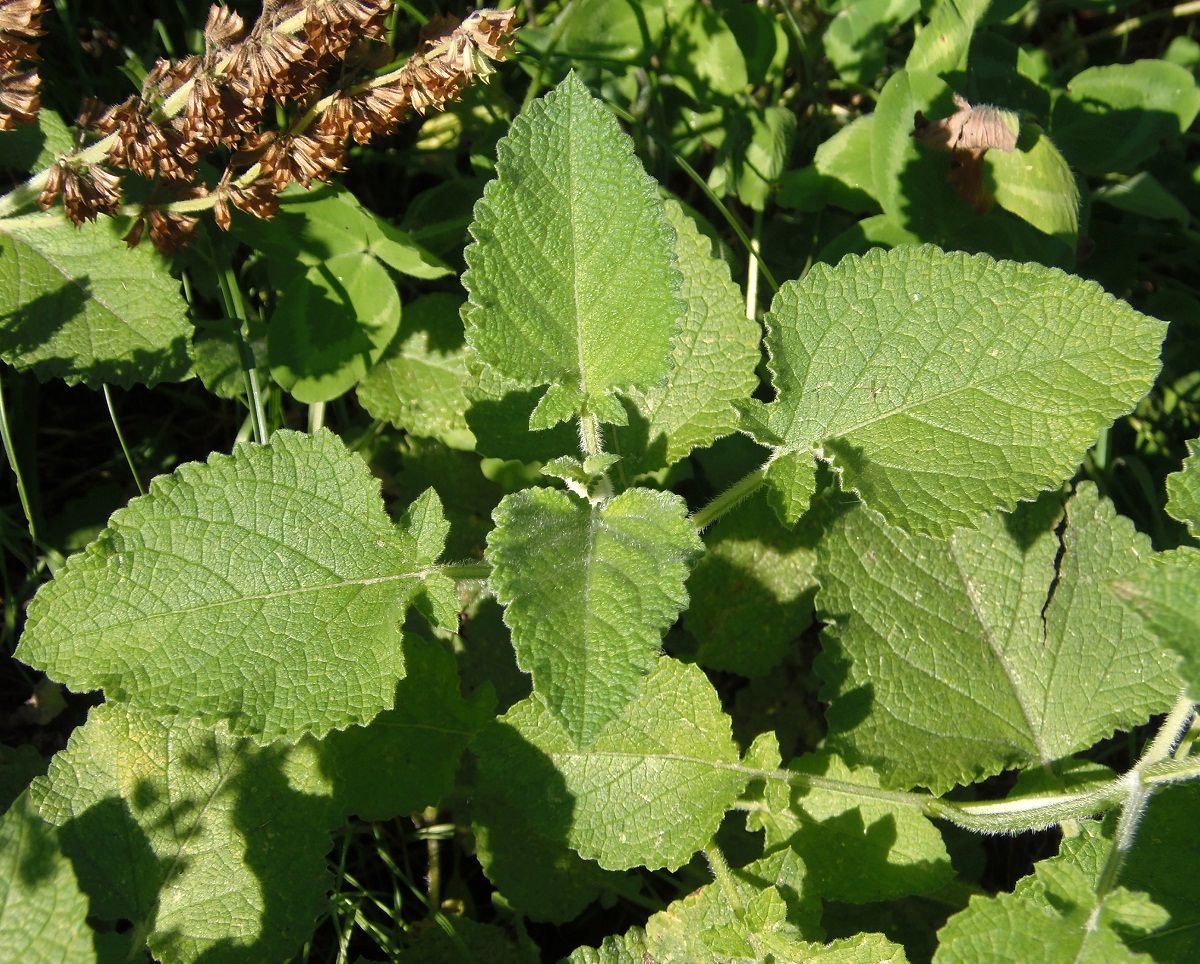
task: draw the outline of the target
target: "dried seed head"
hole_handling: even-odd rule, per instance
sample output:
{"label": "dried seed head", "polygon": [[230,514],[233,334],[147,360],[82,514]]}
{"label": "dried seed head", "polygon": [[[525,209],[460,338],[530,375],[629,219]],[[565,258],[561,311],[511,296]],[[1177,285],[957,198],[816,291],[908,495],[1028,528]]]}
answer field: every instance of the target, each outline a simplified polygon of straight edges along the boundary
{"label": "dried seed head", "polygon": [[195,216],[151,208],[148,217],[151,242],[157,250],[164,254],[173,254],[188,244],[194,235],[199,222]]}
{"label": "dried seed head", "polygon": [[211,53],[224,49],[239,39],[244,34],[245,26],[243,18],[234,11],[226,7],[214,5],[210,9],[204,31],[206,49]]}
{"label": "dried seed head", "polygon": [[314,129],[312,133],[299,133],[285,134],[268,145],[259,161],[262,171],[269,176],[276,192],[282,191],[291,181],[296,181],[307,189],[314,180],[325,181],[334,173],[343,169],[345,151],[344,142],[321,134]]}
{"label": "dried seed head", "polygon": [[115,109],[114,114],[116,139],[106,156],[109,163],[132,171],[146,178],[159,176],[169,180],[190,180],[194,174],[198,156],[177,130],[154,123],[147,115],[144,102],[139,98],[131,98]]}
{"label": "dried seed head", "polygon": [[60,191],[67,216],[77,225],[96,218],[100,213],[112,213],[118,208],[120,201],[120,178],[98,166],[75,167],[64,157],[52,168],[38,201],[39,205],[43,210],[48,209]]}
{"label": "dried seed head", "polygon": [[0,31],[34,37],[41,35],[41,25],[42,5],[41,0],[0,0]]}
{"label": "dried seed head", "polygon": [[9,73],[0,75],[0,131],[11,131],[20,123],[35,123],[40,106],[40,78],[36,71],[31,70],[20,73]]}

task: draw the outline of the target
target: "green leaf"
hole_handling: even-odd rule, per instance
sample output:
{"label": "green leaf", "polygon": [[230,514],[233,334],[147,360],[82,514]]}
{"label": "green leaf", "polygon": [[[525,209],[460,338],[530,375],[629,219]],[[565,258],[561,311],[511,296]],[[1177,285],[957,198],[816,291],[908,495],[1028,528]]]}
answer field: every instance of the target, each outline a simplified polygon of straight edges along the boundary
{"label": "green leaf", "polygon": [[[247,392],[239,333],[241,325],[236,319],[221,318],[199,321],[189,351],[194,369],[208,391],[222,398],[246,400]],[[267,363],[266,328],[261,322],[251,321],[248,326],[250,335],[247,345],[261,384],[265,383]]]}
{"label": "green leaf", "polygon": [[951,89],[940,77],[920,71],[900,70],[890,77],[880,93],[871,128],[871,162],[874,183],[873,194],[885,213],[896,226],[919,236],[922,240],[944,242],[954,230],[972,217],[972,209],[951,184],[951,156],[949,152],[931,150],[917,143],[913,136],[915,114],[919,111],[929,117],[950,114]]}
{"label": "green leaf", "polygon": [[1038,862],[1032,875],[1021,880],[1012,894],[972,897],[967,908],[952,916],[939,933],[940,946],[934,958],[935,964],[974,964],[980,960],[1041,961],[1051,964],[1111,964],[1128,961],[1150,961],[1148,956],[1133,953],[1125,943],[1129,936],[1146,934],[1165,922],[1168,914],[1144,895],[1117,886],[1101,899],[1096,898],[1096,885],[1111,846],[1094,824],[1084,823],[1079,836],[1064,841],[1059,856]]}
{"label": "green leaf", "polygon": [[618,472],[625,479],[672,465],[695,450],[737,430],[738,419],[732,403],[748,398],[759,382],[754,370],[759,360],[760,328],[746,316],[740,293],[730,278],[727,263],[713,256],[712,244],[676,201],[666,204],[667,219],[676,231],[676,250],[683,283],[681,294],[688,308],[673,342],[668,378],[646,391],[630,391],[632,408],[629,427],[613,428],[614,449],[623,458]]}
{"label": "green leaf", "polygon": [[177,280],[171,277],[166,264],[147,244],[129,251],[109,223],[97,222],[77,228],[65,220],[24,227],[10,226],[0,232],[0,360],[20,370],[30,370],[40,379],[58,378],[95,387],[105,383],[123,386],[181,380],[188,372],[187,345],[191,330]]}
{"label": "green leaf", "polygon": [[1181,470],[1167,476],[1166,485],[1168,497],[1166,508],[1171,515],[1188,526],[1193,536],[1200,539],[1200,438],[1187,441],[1188,456],[1184,461]]}
{"label": "green leaf", "polygon": [[562,29],[554,52],[572,59],[609,61],[620,63],[645,63],[661,43],[665,18],[662,4],[658,2],[634,2],[630,0],[580,0],[568,6],[550,31]]}
{"label": "green leaf", "polygon": [[348,189],[339,185],[323,185],[310,191],[294,187],[282,194],[279,212],[270,221],[235,213],[233,232],[237,237],[283,264],[294,261],[310,266],[316,266],[337,256],[350,253],[369,254],[403,274],[425,279],[435,279],[452,273],[450,268],[415,242],[409,235],[367,210]]}
{"label": "green leaf", "polygon": [[267,446],[241,445],[232,456],[213,455],[207,464],[191,464],[153,482],[149,494],[115,513],[99,539],[73,558],[34,598],[17,656],[79,692],[103,687],[109,700],[130,701],[161,713],[230,721],[231,731],[268,740],[364,723],[391,704],[397,678],[404,673],[399,628],[406,607],[435,560],[412,536],[394,528],[383,511],[378,484],[363,462],[327,431],[312,437],[283,430]]}
{"label": "green leaf", "polygon": [[917,70],[938,74],[943,74],[964,66],[972,35],[991,5],[991,0],[937,0],[927,24],[919,32],[904,66],[910,71]]}
{"label": "green leaf", "polygon": [[846,258],[835,269],[817,264],[801,282],[787,282],[777,294],[766,322],[777,400],[764,408],[755,403],[755,437],[786,452],[816,451],[843,472],[843,483],[895,523],[909,529],[946,535],[957,525],[972,525],[991,508],[1010,508],[1071,474],[1100,429],[1128,410],[1147,392],[1157,373],[1164,325],[1135,311],[1094,284],[1039,265],[996,261],[985,255],[947,254],[927,245]]}
{"label": "green leaf", "polygon": [[1191,961],[1200,956],[1200,907],[1190,887],[1179,887],[1179,881],[1188,879],[1200,860],[1200,837],[1196,833],[1196,815],[1200,806],[1200,785],[1194,783],[1164,788],[1153,796],[1138,831],[1134,845],[1123,866],[1120,877],[1121,883],[1132,890],[1145,892],[1153,902],[1170,913],[1170,922],[1155,932],[1127,940],[1134,950],[1149,954],[1155,961]]}
{"label": "green leaf", "polygon": [[450,962],[486,962],[490,964],[537,964],[541,960],[536,948],[525,934],[520,944],[514,943],[502,927],[478,923],[465,916],[442,916],[438,918],[436,924],[420,929],[418,938],[403,950],[399,959],[406,964],[446,964]]}
{"label": "green leaf", "polygon": [[978,530],[958,530],[946,541],[903,533],[862,507],[847,513],[832,526],[818,548],[821,588],[816,603],[831,621],[818,670],[829,686],[830,747],[854,761],[869,761],[891,786],[921,784],[938,793],[1014,766],[1048,765],[1121,729],[1130,729],[1171,703],[1179,687],[1172,658],[1113,595],[1110,583],[1129,574],[1150,551],[1148,541],[1085,484],[1067,506],[1067,527],[1060,543],[1056,533],[1061,511],[1056,498],[1047,497],[1008,516],[991,515]]}
{"label": "green leaf", "polygon": [[708,4],[697,2],[668,2],[671,35],[665,55],[676,83],[694,100],[704,105],[719,97],[731,97],[744,91],[749,83],[746,62],[735,35],[718,11]]}
{"label": "green leaf", "polygon": [[771,197],[787,163],[797,124],[795,113],[790,109],[778,106],[759,107],[753,106],[728,119],[723,144],[709,181],[714,190],[725,194],[734,193],[741,202],[757,211],[763,211]]}
{"label": "green leaf", "polygon": [[420,297],[405,307],[398,333],[379,363],[372,367],[357,389],[358,400],[369,413],[415,435],[439,438],[449,443],[469,448],[472,441],[464,414],[469,406],[464,389],[469,378],[466,365],[463,330],[459,315],[461,301],[453,295],[438,293]]}
{"label": "green leaf", "polygon": [[[940,831],[924,816],[912,810],[814,788],[802,789],[777,780],[768,780],[764,790],[765,809],[753,810],[747,819],[748,829],[764,829],[767,853],[783,848],[795,852],[808,868],[807,883],[812,893],[824,899],[854,903],[869,903],[928,893],[948,883],[954,876]],[[850,767],[830,753],[820,752],[797,758],[788,765],[789,771],[820,776],[873,789],[881,787],[878,775],[868,767]],[[773,736],[759,738],[747,755],[758,761],[766,754],[769,768],[779,767],[779,748]]]}
{"label": "green leaf", "polygon": [[324,771],[333,782],[340,811],[374,823],[413,813],[436,805],[451,794],[463,751],[477,732],[492,719],[491,697],[486,691],[477,690],[468,701],[462,698],[454,656],[439,645],[416,635],[404,636],[406,675],[396,686],[394,708],[382,711],[370,724],[329,734],[319,745]]}
{"label": "green leaf", "polygon": [[1022,124],[1016,149],[1009,152],[989,150],[984,157],[985,177],[989,175],[994,182],[994,197],[1000,206],[1025,220],[1041,231],[1075,247],[1079,228],[1079,196],[1074,175],[1059,151],[1034,123]]}
{"label": "green leaf", "polygon": [[281,291],[268,327],[268,351],[273,379],[300,401],[310,403],[335,399],[361,381],[395,337],[400,321],[400,298],[388,273],[370,254],[350,251],[300,271],[287,271],[279,282]]}
{"label": "green leaf", "polygon": [[52,165],[59,157],[72,151],[75,145],[74,135],[57,112],[43,105],[37,113],[36,123],[19,125],[16,129],[0,134],[0,166],[21,171],[39,171]]}
{"label": "green leaf", "polygon": [[1167,189],[1149,171],[1141,171],[1124,181],[1103,186],[1094,193],[1094,200],[1124,211],[1154,220],[1174,221],[1186,228],[1190,218],[1190,213],[1186,205]]}
{"label": "green leaf", "polygon": [[[653,915],[646,923],[644,942],[648,958],[653,961],[722,964],[738,961],[799,961],[824,960],[823,953],[837,948],[808,942],[822,935],[818,922],[820,905],[809,891],[805,865],[792,851],[781,850],[733,870],[722,882],[713,882]],[[871,960],[888,960],[883,954]]]}
{"label": "green leaf", "polygon": [[826,28],[822,41],[827,58],[843,79],[855,84],[873,84],[885,65],[887,49],[886,42],[895,29],[913,18],[920,10],[919,0],[860,0],[854,3],[843,6]]}
{"label": "green leaf", "polygon": [[873,133],[873,115],[865,115],[854,120],[817,148],[813,160],[814,167],[825,180],[833,183],[827,194],[830,202],[853,212],[879,210],[874,195],[875,185],[871,156]]}
{"label": "green leaf", "polygon": [[57,833],[38,816],[27,793],[22,793],[0,821],[0,947],[8,960],[68,964],[83,964],[96,960],[91,931],[85,920],[89,912],[87,899],[81,891],[72,867],[61,851]]}
{"label": "green leaf", "polygon": [[723,714],[715,690],[698,668],[663,657],[633,702],[596,735],[590,746],[581,748],[542,699],[535,695],[519,703],[479,736],[472,747],[478,757],[479,783],[476,796],[491,814],[503,813],[503,801],[519,802],[523,820],[539,826],[539,837],[560,843],[607,869],[680,867],[711,838],[722,816],[746,782],[730,732],[729,718]]}
{"label": "green leaf", "polygon": [[111,702],[91,710],[87,724],[74,732],[66,749],[56,756],[46,777],[36,780],[30,794],[43,818],[53,825],[90,901],[90,915],[105,921],[131,920],[157,958],[175,961],[283,960],[300,951],[325,903],[330,878],[324,861],[336,815],[313,746],[260,748],[229,736],[224,726],[177,718],[168,720]]}
{"label": "green leaf", "polygon": [[1136,571],[1123,574],[1114,584],[1115,592],[1142,616],[1150,630],[1165,644],[1183,656],[1180,671],[1189,690],[1193,694],[1200,693],[1200,576],[1200,551],[1187,546],[1153,555]]}
{"label": "green leaf", "polygon": [[483,362],[524,388],[554,383],[576,389],[588,398],[599,398],[618,388],[649,388],[668,372],[671,343],[684,309],[678,297],[679,277],[672,248],[673,235],[654,186],[635,157],[631,143],[602,104],[571,74],[551,93],[522,112],[498,146],[497,179],[489,183],[470,232],[476,241],[464,252],[468,268],[462,279],[471,297],[464,311],[468,342]]}
{"label": "green leaf", "polygon": [[1200,88],[1189,70],[1163,60],[1140,60],[1130,64],[1114,64],[1088,68],[1070,80],[1065,94],[1056,100],[1051,119],[1051,134],[1073,166],[1085,173],[1095,175],[1132,169],[1160,151],[1164,142],[1176,138],[1190,127],[1200,109]]}
{"label": "green leaf", "polygon": [[702,665],[753,677],[768,672],[785,657],[790,643],[802,634],[812,622],[816,587],[814,546],[820,533],[815,526],[784,527],[761,493],[743,503],[721,519],[705,533],[706,552],[689,577],[686,588],[691,602],[682,623],[700,644],[695,658]]}
{"label": "green leaf", "polygon": [[534,687],[574,740],[586,745],[622,712],[656,664],[662,633],[688,604],[684,586],[689,564],[703,548],[682,499],[671,493],[632,488],[603,505],[594,505],[558,490],[534,488],[505,497],[494,513],[496,527],[489,537],[487,557],[493,568],[491,587],[506,608],[505,620],[512,630],[518,665],[533,676]]}

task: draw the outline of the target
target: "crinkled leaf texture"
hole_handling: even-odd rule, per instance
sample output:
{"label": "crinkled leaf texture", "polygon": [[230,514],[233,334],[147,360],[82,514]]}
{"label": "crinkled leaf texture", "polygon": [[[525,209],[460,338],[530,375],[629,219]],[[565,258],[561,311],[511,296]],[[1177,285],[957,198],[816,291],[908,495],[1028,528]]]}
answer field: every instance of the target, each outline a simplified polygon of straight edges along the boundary
{"label": "crinkled leaf texture", "polygon": [[0,231],[0,359],[20,370],[30,370],[40,379],[59,377],[72,384],[81,382],[90,386],[148,384],[183,379],[189,368],[187,347],[191,331],[178,283],[170,274],[166,262],[146,244],[130,251],[108,223],[91,223],[78,228],[64,220],[60,223]]}
{"label": "crinkled leaf texture", "polygon": [[1181,470],[1168,476],[1166,484],[1168,496],[1167,511],[1174,517],[1187,525],[1195,538],[1200,539],[1200,438],[1188,441],[1188,456],[1184,461]]}
{"label": "crinkled leaf texture", "polygon": [[29,792],[43,818],[55,827],[90,903],[90,914],[105,921],[131,920],[156,957],[165,961],[216,961],[283,960],[298,951],[320,913],[330,881],[324,858],[337,816],[313,745],[258,747],[249,740],[231,738],[225,726],[178,718],[168,721],[122,704],[97,706]]}
{"label": "crinkled leaf texture", "polygon": [[863,506],[853,509],[836,522],[820,545],[818,607],[828,622],[818,670],[827,683],[831,747],[852,760],[870,762],[891,786],[921,784],[938,793],[1011,767],[1054,762],[1122,729],[1130,729],[1170,704],[1179,689],[1173,658],[1114,595],[1111,582],[1134,570],[1150,552],[1149,542],[1086,484],[1069,503],[1061,556],[1057,528],[1061,510],[1056,498],[1047,497],[1008,516],[993,515],[977,530],[959,530],[946,541],[903,533]]}
{"label": "crinkled leaf texture", "polygon": [[1095,284],[1037,264],[1020,264],[919,245],[846,258],[835,269],[817,264],[804,280],[783,285],[768,316],[768,342],[777,400],[766,406],[753,402],[746,414],[758,440],[789,453],[815,452],[841,469],[844,483],[897,526],[947,536],[954,527],[976,525],[983,514],[995,508],[1009,509],[1070,475],[1100,429],[1128,410],[1147,392],[1157,373],[1164,325],[1131,309]]}
{"label": "crinkled leaf texture", "polygon": [[96,959],[91,931],[86,922],[88,903],[78,884],[75,872],[60,848],[57,832],[39,817],[27,793],[23,791],[0,821],[0,954],[7,960],[35,961],[47,964],[86,964]]}
{"label": "crinkled leaf texture", "polygon": [[758,323],[746,317],[740,293],[730,278],[728,264],[713,256],[711,239],[702,234],[677,201],[666,202],[666,215],[676,234],[675,248],[682,280],[681,292],[687,309],[672,346],[670,370],[666,378],[645,391],[630,391],[630,426],[613,428],[613,450],[623,458],[616,472],[628,478],[668,466],[687,456],[695,448],[705,446],[737,429],[737,414],[731,403],[748,399],[759,382],[754,371],[760,359]]}
{"label": "crinkled leaf texture", "polygon": [[496,527],[489,536],[487,557],[492,566],[491,587],[504,606],[519,666],[533,676],[534,688],[575,741],[586,745],[624,710],[656,663],[663,633],[688,602],[684,586],[690,562],[703,548],[682,499],[671,493],[632,488],[603,504],[595,504],[558,490],[536,487],[507,496],[494,512]]}
{"label": "crinkled leaf texture", "polygon": [[[229,721],[232,732],[264,740],[317,734],[367,721],[391,704],[397,680],[404,670],[399,628],[407,605],[433,569],[442,542],[418,530],[397,529],[384,512],[378,484],[362,461],[326,430],[311,436],[282,430],[265,446],[247,444],[153,481],[149,494],[115,513],[98,539],[66,565],[34,598],[17,656],[79,692],[102,688],[110,700],[128,701],[160,713]],[[415,517],[441,516],[434,493],[422,497],[433,511]]]}
{"label": "crinkled leaf texture", "polygon": [[655,187],[634,155],[632,142],[572,72],[553,92],[521,113],[498,146],[497,174],[476,207],[463,283],[471,297],[464,311],[468,342],[481,360],[524,388],[549,384],[565,393],[555,395],[557,416],[568,403],[577,409],[585,398],[597,404],[615,388],[649,388],[667,374],[672,339],[684,312],[672,244],[673,236]]}
{"label": "crinkled leaf texture", "polygon": [[939,947],[934,958],[935,964],[975,964],[980,961],[1040,961],[1049,964],[1109,964],[1153,960],[1149,956],[1132,952],[1125,941],[1150,933],[1167,921],[1167,912],[1143,895],[1118,886],[1098,901],[1095,887],[1111,845],[1094,824],[1085,823],[1079,836],[1064,841],[1059,856],[1037,863],[1033,874],[1021,880],[1011,894],[972,897],[967,908],[954,915],[939,932]]}
{"label": "crinkled leaf texture", "polygon": [[[636,697],[587,747],[580,748],[537,694],[518,704],[478,737],[472,748],[478,757],[477,820],[490,824],[517,806],[542,839],[566,847],[608,869],[680,867],[711,838],[722,816],[746,782],[731,735],[729,718],[723,714],[714,688],[698,668],[663,657]],[[509,848],[509,860],[523,860],[527,841],[498,835],[491,846]]]}

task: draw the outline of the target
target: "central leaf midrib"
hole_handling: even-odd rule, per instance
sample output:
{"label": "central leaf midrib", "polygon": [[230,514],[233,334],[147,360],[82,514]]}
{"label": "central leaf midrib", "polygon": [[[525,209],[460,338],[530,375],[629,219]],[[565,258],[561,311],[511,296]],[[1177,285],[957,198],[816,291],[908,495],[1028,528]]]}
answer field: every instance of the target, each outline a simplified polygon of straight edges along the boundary
{"label": "central leaf midrib", "polygon": [[567,188],[568,226],[567,234],[568,262],[571,268],[573,319],[574,323],[578,374],[580,391],[586,396],[587,392],[581,311],[582,298],[580,291],[580,266],[576,258],[576,205],[577,195],[575,181],[575,170],[576,166],[574,133],[575,127],[572,116],[571,101],[568,101],[567,120]]}

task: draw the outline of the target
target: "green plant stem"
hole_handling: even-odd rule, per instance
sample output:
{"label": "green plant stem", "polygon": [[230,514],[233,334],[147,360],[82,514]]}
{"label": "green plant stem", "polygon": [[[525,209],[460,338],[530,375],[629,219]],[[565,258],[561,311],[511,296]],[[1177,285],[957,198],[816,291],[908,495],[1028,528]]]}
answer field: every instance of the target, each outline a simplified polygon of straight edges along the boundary
{"label": "green plant stem", "polygon": [[[581,450],[585,459],[604,454],[603,437],[599,419],[596,415],[585,411],[579,415],[580,423],[579,427]],[[597,486],[596,495],[601,501],[605,501],[613,497],[613,487],[606,471],[601,476]]]}
{"label": "green plant stem", "polygon": [[255,440],[259,444],[265,444],[268,437],[267,424],[260,386],[258,382],[256,362],[247,340],[249,336],[248,317],[237,279],[230,264],[218,254],[218,249],[207,230],[205,234],[224,307],[228,316],[237,322],[234,332]]}
{"label": "green plant stem", "polygon": [[728,512],[759,489],[766,481],[766,466],[764,465],[745,476],[716,497],[707,505],[693,514],[690,519],[697,530],[702,530]]}
{"label": "green plant stem", "polygon": [[326,402],[314,402],[309,405],[308,410],[308,430],[309,434],[314,434],[324,427],[325,423],[326,407]]}
{"label": "green plant stem", "polygon": [[761,265],[761,237],[763,216],[761,211],[755,211],[747,269],[746,302],[746,315],[749,320],[755,321],[757,317],[759,270]]}
{"label": "green plant stem", "polygon": [[102,390],[111,422],[130,471],[140,495],[145,495],[146,491],[141,479],[119,423],[110,389],[107,384],[102,384]]}
{"label": "green plant stem", "polygon": [[1147,25],[1163,20],[1177,19],[1200,14],[1200,0],[1191,0],[1171,7],[1152,11],[1127,19],[1107,28],[1076,38],[1052,53],[1059,54],[1070,51],[1076,48],[1111,39],[1116,39],[1127,35]]}
{"label": "green plant stem", "polygon": [[32,505],[16,455],[12,432],[4,399],[2,373],[0,371],[0,434],[7,459],[15,477],[19,498],[31,538],[36,545],[38,542],[37,527],[32,509]]}
{"label": "green plant stem", "polygon": [[466,562],[462,563],[450,564],[438,567],[441,573],[457,581],[481,581],[489,578],[492,570],[491,564],[483,562]]}
{"label": "green plant stem", "polygon": [[1190,726],[1196,706],[1185,691],[1177,700],[1155,737],[1135,766],[1121,778],[1127,789],[1127,794],[1122,804],[1112,849],[1109,853],[1096,885],[1097,913],[1100,904],[1116,884],[1121,869],[1132,847],[1137,831],[1155,787],[1144,779],[1144,773],[1147,768],[1169,758],[1176,745]]}
{"label": "green plant stem", "polygon": [[744,917],[745,909],[731,871],[723,854],[715,843],[710,841],[705,847],[704,854],[722,896],[739,919]]}

